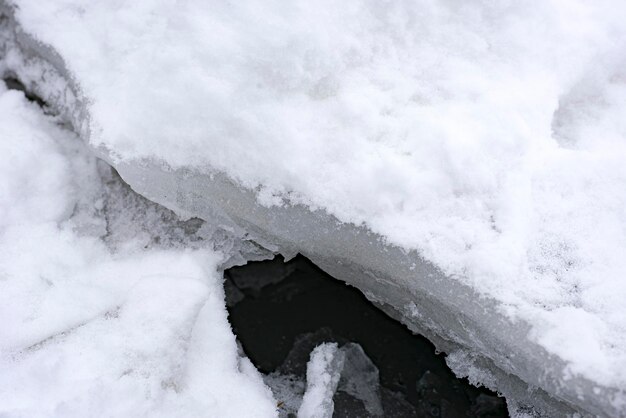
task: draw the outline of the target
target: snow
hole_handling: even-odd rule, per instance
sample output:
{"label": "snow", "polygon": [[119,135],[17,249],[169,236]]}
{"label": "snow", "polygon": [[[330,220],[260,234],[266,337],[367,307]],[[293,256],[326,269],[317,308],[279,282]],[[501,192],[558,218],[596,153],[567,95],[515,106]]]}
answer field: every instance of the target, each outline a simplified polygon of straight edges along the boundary
{"label": "snow", "polygon": [[344,352],[339,350],[337,343],[324,343],[314,348],[311,354],[310,360],[307,366],[307,387],[303,397],[302,402],[298,411],[298,416],[304,418],[329,418],[333,416],[334,407],[333,396],[338,386],[345,359]]}
{"label": "snow", "polygon": [[[626,141],[626,75],[624,68],[626,5],[618,0],[529,0],[522,2],[395,1],[293,2],[246,0],[231,4],[193,0],[182,3],[159,0],[94,2],[85,0],[13,0],[21,28],[60,54],[88,114],[88,125],[76,127],[94,150],[103,150],[114,163],[140,167],[146,164],[207,176],[222,174],[255,193],[257,203],[275,212],[296,205],[327,212],[342,222],[364,227],[408,253],[414,250],[447,277],[498,303],[495,308],[513,323],[529,323],[531,328],[519,338],[534,343],[524,353],[538,370],[547,367],[533,357],[538,346],[565,364],[565,376],[554,370],[559,388],[578,375],[595,385],[618,390],[610,411],[624,411],[626,401],[626,315],[622,306],[626,296]],[[472,335],[465,339],[450,332],[444,337],[477,347],[512,374],[529,369],[490,354],[496,343]],[[462,304],[451,302],[459,312],[484,309],[476,298]],[[406,287],[423,285],[420,276],[396,277]],[[427,325],[435,334],[445,334],[450,324]],[[172,192],[180,193],[185,175]],[[185,209],[199,209],[196,200]],[[531,384],[545,384],[540,376]],[[173,206],[182,199],[170,197]]]}
{"label": "snow", "polygon": [[0,415],[8,417],[169,416],[276,416],[275,403],[262,378],[246,357],[241,357],[227,319],[220,267],[225,254],[187,242],[184,249],[171,243],[164,234],[160,245],[148,245],[138,232],[142,225],[126,226],[120,219],[135,216],[133,209],[160,226],[151,231],[160,235],[177,225],[163,221],[166,212],[155,213],[155,207],[121,204],[129,200],[77,137],[25,99],[21,92],[7,90],[0,85],[0,288]]}

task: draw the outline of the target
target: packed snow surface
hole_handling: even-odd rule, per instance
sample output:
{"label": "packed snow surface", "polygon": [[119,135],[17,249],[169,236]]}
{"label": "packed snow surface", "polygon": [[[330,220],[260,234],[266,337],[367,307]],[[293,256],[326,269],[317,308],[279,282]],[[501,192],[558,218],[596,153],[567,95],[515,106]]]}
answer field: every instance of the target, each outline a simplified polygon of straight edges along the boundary
{"label": "packed snow surface", "polygon": [[[235,338],[227,321],[221,275],[217,270],[222,254],[187,243],[186,248],[167,241],[169,224],[157,223],[162,216],[149,206],[132,207],[132,197],[121,195],[121,191],[76,136],[60,126],[17,91],[7,91],[2,82],[0,96],[0,417],[81,417],[102,416],[131,417],[275,416],[275,401],[250,360],[239,355]],[[155,236],[161,234],[160,247],[131,219],[136,209]]]}
{"label": "packed snow surface", "polygon": [[569,372],[608,386],[626,389],[626,123],[626,4],[622,1],[543,0],[509,1],[402,0],[290,1],[245,0],[235,2],[146,0],[129,2],[77,0],[15,0],[17,18],[23,29],[59,53],[78,86],[89,111],[88,137],[93,147],[105,147],[117,161],[149,160],[205,173],[225,173],[243,186],[257,191],[262,205],[302,204],[334,214],[340,221],[362,225],[383,236],[389,244],[416,251],[448,275],[499,301],[504,314],[534,324],[528,337],[569,363]]}

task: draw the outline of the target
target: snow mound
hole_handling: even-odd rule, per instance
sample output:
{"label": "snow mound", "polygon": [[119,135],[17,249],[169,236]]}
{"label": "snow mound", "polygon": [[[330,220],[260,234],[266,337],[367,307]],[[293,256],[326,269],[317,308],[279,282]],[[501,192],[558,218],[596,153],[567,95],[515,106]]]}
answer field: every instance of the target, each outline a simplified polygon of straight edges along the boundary
{"label": "snow mound", "polygon": [[116,2],[13,0],[17,41],[5,41],[4,71],[15,72],[67,116],[78,133],[118,168],[124,179],[144,195],[180,212],[217,220],[235,230],[246,230],[272,251],[303,252],[327,271],[357,286],[391,313],[448,351],[465,350],[471,363],[456,370],[489,369],[488,384],[541,410],[551,410],[555,398],[581,410],[621,416],[626,415],[626,284],[626,140],[625,5],[618,0],[493,2],[348,0],[341,3],[244,0],[231,5],[194,0],[181,3],[155,0]]}
{"label": "snow mound", "polygon": [[137,211],[161,227],[152,229],[152,238],[161,233],[160,247],[141,235],[125,236],[130,230],[121,218],[136,216],[132,205],[112,203],[129,201],[115,183],[80,140],[16,91],[7,91],[3,83],[0,87],[0,306],[0,415],[8,417],[169,416],[276,416],[275,403],[261,376],[247,359],[239,356],[235,339],[227,320],[220,267],[225,255],[208,248],[176,248],[171,241],[174,222],[167,223],[146,205]]}

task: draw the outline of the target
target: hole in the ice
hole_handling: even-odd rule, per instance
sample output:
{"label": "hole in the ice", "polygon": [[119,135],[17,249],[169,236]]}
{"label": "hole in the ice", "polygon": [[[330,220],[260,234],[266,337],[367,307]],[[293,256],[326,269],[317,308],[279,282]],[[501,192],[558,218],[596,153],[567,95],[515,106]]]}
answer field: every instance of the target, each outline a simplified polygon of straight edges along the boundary
{"label": "hole in the ice", "polygon": [[[293,375],[287,384],[303,389],[309,353],[315,346],[324,342],[337,342],[341,346],[351,342],[359,344],[365,353],[378,369],[380,385],[379,393],[385,416],[454,417],[508,417],[504,399],[485,389],[472,386],[464,379],[458,379],[447,366],[443,355],[435,353],[435,347],[423,337],[414,335],[403,325],[389,317],[370,302],[356,289],[330,277],[301,255],[286,264],[280,256],[271,261],[252,262],[245,266],[232,268],[226,271],[225,282],[231,324],[246,354],[262,373],[268,374],[275,372]],[[366,416],[367,412],[358,400],[341,392],[341,388],[335,395],[335,416]],[[283,409],[288,400],[275,396]]]}
{"label": "hole in the ice", "polygon": [[41,98],[30,91],[26,89],[24,85],[18,78],[10,76],[6,76],[3,80],[7,88],[11,90],[17,90],[23,92],[26,98],[30,101],[36,103],[43,108],[47,105],[45,101]]}

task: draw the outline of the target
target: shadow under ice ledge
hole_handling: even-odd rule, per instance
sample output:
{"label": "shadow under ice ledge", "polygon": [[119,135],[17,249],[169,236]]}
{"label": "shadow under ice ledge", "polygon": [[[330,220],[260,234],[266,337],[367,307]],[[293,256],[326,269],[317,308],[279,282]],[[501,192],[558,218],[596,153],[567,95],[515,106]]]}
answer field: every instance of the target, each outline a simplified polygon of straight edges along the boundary
{"label": "shadow under ice ledge", "polygon": [[[443,354],[437,354],[433,345],[425,338],[411,333],[405,326],[392,319],[365,298],[360,291],[333,278],[319,269],[301,255],[287,263],[279,256],[272,261],[254,262],[227,270],[225,274],[225,282],[230,322],[247,355],[261,372],[269,375],[265,380],[274,391],[283,416],[289,416],[295,406],[288,398],[294,390],[300,397],[304,390],[307,365],[311,351],[320,343],[335,342],[344,347],[352,343],[358,344],[366,354],[359,361],[369,363],[370,367],[361,368],[360,382],[366,382],[382,408],[384,416],[457,417],[508,417],[505,401],[493,392],[470,385],[466,379],[458,379],[447,366]],[[377,412],[366,411],[367,404],[352,396],[341,383],[333,398],[335,405],[334,417],[374,416]],[[291,390],[284,390],[286,384]]]}

